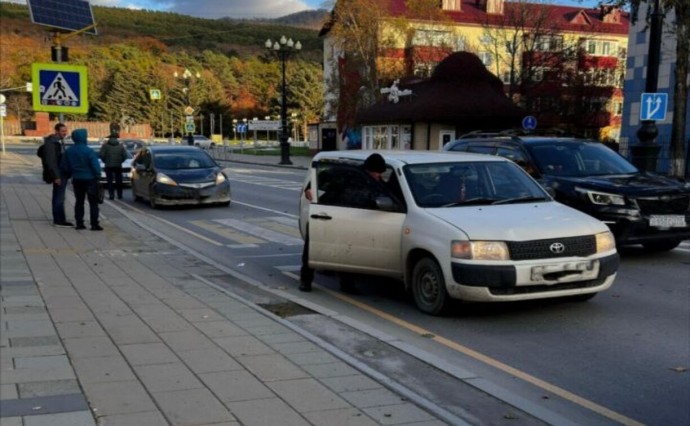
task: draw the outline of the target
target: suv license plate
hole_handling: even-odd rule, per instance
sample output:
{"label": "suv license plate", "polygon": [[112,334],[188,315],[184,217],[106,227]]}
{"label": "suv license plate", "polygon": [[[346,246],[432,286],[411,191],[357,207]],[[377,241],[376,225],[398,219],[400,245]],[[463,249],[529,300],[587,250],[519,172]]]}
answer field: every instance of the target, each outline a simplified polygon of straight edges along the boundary
{"label": "suv license plate", "polygon": [[651,215],[649,221],[650,226],[657,227],[667,228],[674,227],[686,227],[687,225],[686,220],[684,215]]}

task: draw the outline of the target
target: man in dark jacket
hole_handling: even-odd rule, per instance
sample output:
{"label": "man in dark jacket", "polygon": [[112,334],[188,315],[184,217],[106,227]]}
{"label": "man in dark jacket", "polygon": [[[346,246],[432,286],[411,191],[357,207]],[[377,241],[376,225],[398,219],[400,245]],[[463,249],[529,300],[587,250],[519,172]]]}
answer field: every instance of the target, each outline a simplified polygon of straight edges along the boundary
{"label": "man in dark jacket", "polygon": [[[122,199],[123,186],[122,163],[127,159],[127,153],[125,147],[119,142],[117,133],[112,133],[107,141],[101,147],[99,155],[104,164],[107,182],[107,187],[110,201],[114,199],[115,189],[117,190],[117,195],[118,199]],[[112,181],[115,180],[115,188]]]}
{"label": "man in dark jacket", "polygon": [[53,225],[60,227],[72,227],[74,225],[66,220],[65,207],[65,195],[69,177],[61,174],[60,164],[64,151],[63,139],[67,136],[67,128],[65,124],[58,122],[55,126],[55,133],[44,138],[43,159],[44,170],[48,181],[52,180],[52,207]]}
{"label": "man in dark jacket", "polygon": [[85,198],[89,199],[90,219],[91,230],[96,231],[104,230],[99,224],[98,188],[101,169],[98,154],[86,144],[88,135],[86,129],[77,129],[72,132],[72,139],[75,144],[66,151],[61,164],[62,171],[72,176],[75,199],[75,218],[77,230],[85,229],[84,220],[84,208]]}

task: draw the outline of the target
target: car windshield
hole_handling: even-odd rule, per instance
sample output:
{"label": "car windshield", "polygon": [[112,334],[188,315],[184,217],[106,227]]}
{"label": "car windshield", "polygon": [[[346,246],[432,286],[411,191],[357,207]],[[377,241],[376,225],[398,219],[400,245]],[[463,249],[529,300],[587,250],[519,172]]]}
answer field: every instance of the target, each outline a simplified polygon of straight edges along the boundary
{"label": "car windshield", "polygon": [[639,171],[623,157],[600,143],[574,142],[564,142],[551,141],[543,143],[527,145],[527,147],[535,161],[541,174],[550,175],[580,177],[600,175],[635,174]]}
{"label": "car windshield", "polygon": [[176,152],[168,152],[156,153],[154,159],[155,166],[160,169],[176,170],[187,169],[192,169],[211,168],[216,166],[215,160],[199,149],[198,152],[194,151],[174,153]]}
{"label": "car windshield", "polygon": [[420,164],[408,165],[403,168],[406,179],[416,203],[421,207],[451,207],[477,205],[506,204],[536,201],[547,201],[551,199],[542,187],[533,180],[518,166],[511,162],[504,161],[496,162],[469,162]]}

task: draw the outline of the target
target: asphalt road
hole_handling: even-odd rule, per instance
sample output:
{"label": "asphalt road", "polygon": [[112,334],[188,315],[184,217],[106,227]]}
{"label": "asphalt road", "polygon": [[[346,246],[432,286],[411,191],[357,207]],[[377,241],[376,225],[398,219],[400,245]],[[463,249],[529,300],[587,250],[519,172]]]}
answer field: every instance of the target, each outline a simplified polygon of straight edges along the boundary
{"label": "asphalt road", "polygon": [[[114,203],[124,214],[169,236],[189,249],[237,271],[264,288],[291,293],[335,316],[354,319],[353,325],[394,340],[396,345],[449,370],[468,371],[500,389],[558,413],[581,424],[613,424],[690,425],[690,273],[690,241],[668,253],[647,254],[636,248],[622,250],[622,263],[617,280],[612,288],[588,302],[546,301],[506,304],[455,304],[453,312],[443,317],[430,317],[419,313],[398,283],[365,276],[357,281],[358,295],[345,295],[339,292],[335,277],[318,273],[316,291],[307,295],[296,292],[301,246],[297,225],[297,199],[305,171],[234,163],[228,163],[234,200],[230,207],[151,209],[147,204],[134,202],[129,192],[124,201]],[[305,316],[294,320],[341,345],[348,344],[324,324],[314,324]]]}

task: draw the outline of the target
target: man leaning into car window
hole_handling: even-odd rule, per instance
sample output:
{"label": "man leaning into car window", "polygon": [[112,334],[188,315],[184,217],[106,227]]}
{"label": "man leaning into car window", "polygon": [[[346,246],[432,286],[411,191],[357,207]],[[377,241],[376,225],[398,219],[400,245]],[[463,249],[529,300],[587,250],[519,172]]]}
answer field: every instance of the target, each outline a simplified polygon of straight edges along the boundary
{"label": "man leaning into car window", "polygon": [[[364,208],[375,207],[375,202],[372,198],[377,191],[373,191],[368,182],[363,179],[350,179],[347,185],[337,185],[337,173],[330,174],[326,171],[320,174],[318,178],[330,181],[325,185],[329,198],[333,197],[333,204]],[[309,267],[309,238],[307,233],[304,243],[302,257],[302,264],[300,272],[300,291],[311,292],[314,273],[313,268]],[[385,161],[381,155],[373,152],[365,161],[362,166],[363,170],[377,182],[383,183],[382,176],[386,169]],[[346,292],[355,293],[352,276],[348,274],[341,274],[340,281],[341,289]],[[310,203],[314,199],[310,181],[304,189],[305,196]]]}

